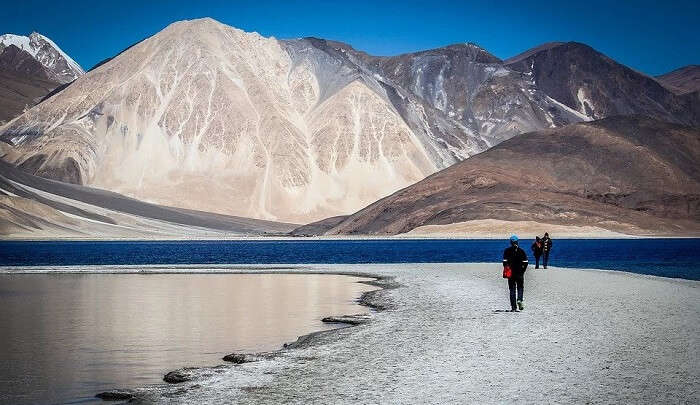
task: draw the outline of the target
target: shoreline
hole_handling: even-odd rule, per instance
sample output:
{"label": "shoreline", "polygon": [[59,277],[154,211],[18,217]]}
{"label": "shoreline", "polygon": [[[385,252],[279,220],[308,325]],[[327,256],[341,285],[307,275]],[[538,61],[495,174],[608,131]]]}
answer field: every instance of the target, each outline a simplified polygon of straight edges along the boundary
{"label": "shoreline", "polygon": [[[322,344],[322,337],[337,333],[342,329],[353,328],[371,321],[371,317],[364,321],[358,323],[342,319],[357,317],[357,315],[345,314],[329,314],[324,317],[322,323],[327,319],[334,319],[328,323],[342,325],[331,329],[323,329],[298,336],[296,340],[283,343],[281,347],[271,351],[247,353],[238,352],[224,355],[222,359],[223,363],[211,366],[195,367],[186,366],[166,372],[163,379],[167,385],[161,387],[168,388],[178,384],[200,379],[217,370],[227,369],[261,361],[270,361],[281,355],[286,351],[311,347]],[[386,301],[385,295],[387,291],[402,287],[394,281],[394,277],[358,272],[309,272],[300,267],[295,267],[296,271],[276,271],[283,268],[270,268],[266,271],[219,272],[215,274],[301,274],[334,275],[368,278],[373,280],[363,280],[355,282],[379,288],[364,292],[356,300],[356,304],[370,308],[371,311],[379,312],[394,309],[393,305]],[[95,398],[101,399],[105,402],[112,401],[134,401],[144,400],[148,402],[146,395],[153,394],[149,391],[144,393],[145,387],[121,388],[96,393]],[[174,273],[149,272],[149,274],[213,274],[215,273],[203,271],[202,272]],[[111,272],[102,274],[144,274],[136,272]],[[168,377],[174,375],[179,378],[168,382]],[[242,356],[235,360],[226,360],[235,356]],[[65,274],[80,274],[78,273],[61,273]]]}
{"label": "shoreline", "polygon": [[[372,315],[359,309],[363,306],[375,312],[386,310],[388,306],[377,299],[378,293],[385,289],[396,288],[391,282],[392,277],[382,276],[357,272],[342,272],[332,273],[320,271],[308,271],[302,266],[265,266],[257,272],[246,265],[236,270],[228,266],[217,271],[201,266],[186,266],[199,268],[164,269],[157,265],[144,270],[114,266],[110,269],[93,267],[86,269],[78,270],[79,266],[64,271],[46,268],[27,271],[7,269],[0,271],[0,276],[16,276],[77,275],[151,275],[156,276],[165,274],[172,275],[202,275],[223,276],[250,275],[261,276],[265,275],[328,276],[336,275],[347,278],[347,283],[367,285],[373,288],[347,296],[347,301],[334,297],[337,302],[352,303],[350,311],[331,314],[318,313],[319,317],[314,320],[320,321],[317,327],[305,328],[308,333],[283,337],[279,336],[278,344],[273,343],[265,352],[241,352],[223,355],[227,352],[221,352],[218,364],[213,365],[183,366],[160,375],[160,380],[173,384],[190,381],[190,376],[205,373],[216,372],[228,367],[264,359],[272,359],[284,351],[307,346],[312,342],[314,337],[340,329],[359,325]],[[133,393],[158,383],[149,383],[140,387],[112,389],[98,393],[93,397],[107,401],[135,399]],[[241,360],[227,358],[242,355]],[[92,396],[84,396],[82,400],[88,400]],[[167,378],[174,375],[173,381]]]}
{"label": "shoreline", "polygon": [[[180,369],[192,374],[182,384],[162,384],[109,392],[106,398],[151,403],[222,403],[276,403],[283,400],[362,402],[438,402],[461,399],[483,403],[503,402],[506,397],[537,401],[631,402],[666,399],[676,402],[692,401],[698,397],[686,388],[700,381],[699,350],[692,343],[700,328],[694,316],[700,308],[700,281],[656,276],[613,270],[551,268],[545,271],[528,271],[526,278],[526,302],[530,305],[523,314],[503,314],[507,293],[495,263],[400,264],[208,266],[94,266],[88,269],[34,270],[19,273],[50,273],[161,274],[165,273],[332,274],[371,278],[382,288],[363,293],[360,299],[365,305],[380,307],[370,321],[357,327],[342,327],[303,335],[274,352],[273,356],[251,363]],[[524,362],[524,391],[516,390],[504,381],[500,366],[503,344],[523,346],[524,353],[561,371],[554,374],[543,373],[536,363]],[[414,398],[395,390],[397,381],[425,384],[426,393]],[[391,370],[396,366],[419,374],[401,374],[398,380],[386,380],[386,374],[376,374],[376,369]],[[568,294],[575,294],[582,308],[573,311],[557,303]],[[497,331],[505,327],[527,334],[519,340]],[[436,380],[427,381],[420,370],[437,369]],[[570,385],[555,376],[569,372],[577,383]],[[619,337],[636,337],[620,346]],[[579,287],[583,282],[594,286],[584,290]],[[577,345],[565,344],[575,336]],[[601,371],[589,375],[590,366]],[[672,341],[662,337],[670,332]],[[357,393],[355,386],[367,387]],[[607,369],[620,374],[614,377]],[[343,375],[353,375],[350,381]]]}
{"label": "shoreline", "polygon": [[[116,264],[94,265],[21,265],[11,266],[0,265],[0,275],[27,274],[161,274],[306,274],[323,275],[327,274],[378,279],[384,277],[373,273],[351,271],[341,272],[312,270],[337,266],[444,266],[471,266],[475,265],[484,266],[493,266],[495,262],[393,262],[391,263],[302,263],[226,264],[164,264],[124,265]],[[618,273],[630,276],[646,278],[656,278],[671,281],[699,283],[700,279],[694,279],[633,272],[628,270],[611,269],[588,267],[584,268],[560,266],[549,266],[550,269]],[[535,271],[534,267],[528,267],[528,271]]]}
{"label": "shoreline", "polygon": [[[665,352],[658,347],[674,346],[673,341],[640,339],[644,346],[657,344],[654,350],[668,354],[627,358],[641,349],[607,341],[597,342],[598,334],[584,335],[558,324],[571,321],[586,330],[605,320],[597,315],[589,321],[580,323],[577,317],[609,311],[614,318],[626,313],[624,290],[618,293],[617,284],[640,289],[635,294],[658,294],[658,286],[669,291],[691,293],[695,304],[700,282],[617,271],[555,268],[544,272],[532,272],[526,294],[533,306],[517,316],[493,310],[473,312],[478,317],[458,315],[484,299],[478,297],[470,304],[457,297],[457,307],[442,305],[441,300],[455,293],[464,293],[464,282],[497,286],[500,293],[485,300],[503,308],[507,297],[499,274],[494,274],[495,264],[320,265],[294,266],[295,270],[284,269],[272,270],[259,266],[252,273],[300,271],[380,278],[399,284],[402,288],[374,290],[369,303],[391,304],[390,310],[377,312],[370,322],[357,327],[345,327],[303,335],[280,350],[273,358],[241,365],[223,366],[197,370],[189,382],[145,388],[135,394],[137,401],[188,403],[195,400],[202,403],[236,402],[241,403],[274,403],[284,400],[302,401],[379,402],[440,402],[467,398],[482,403],[501,402],[510,395],[535,401],[545,398],[558,402],[570,399],[597,402],[615,402],[625,398],[632,402],[645,399],[673,398],[682,402],[693,398],[684,384],[672,385],[680,388],[669,391],[650,389],[656,380],[681,378],[687,385],[699,379],[695,362],[697,349],[683,358],[677,358],[678,351]],[[580,373],[590,369],[579,364],[590,362],[605,370],[618,368],[603,355],[612,349],[614,359],[621,355],[620,378],[607,379],[606,394],[598,392],[601,388],[576,389],[588,383],[575,383],[563,398],[542,397],[536,394],[549,384],[561,384],[560,379],[538,384],[526,384],[526,394],[500,382],[476,385],[465,391],[449,382],[456,378],[465,383],[460,371],[475,370],[474,379],[501,381],[500,366],[494,360],[504,355],[498,343],[495,352],[490,349],[481,357],[461,345],[446,342],[465,333],[482,344],[493,345],[493,339],[513,339],[508,334],[504,336],[492,327],[460,328],[462,322],[509,327],[501,322],[512,319],[512,327],[520,330],[529,323],[528,319],[544,316],[545,325],[556,335],[547,337],[542,347],[541,338],[527,342],[541,347],[538,352],[546,363],[553,361],[561,367],[570,367]],[[548,296],[537,292],[539,279],[544,282],[551,277],[565,281],[578,291],[578,279],[595,281],[614,294],[600,302],[593,299],[594,311],[573,311],[551,304],[539,308],[535,296]],[[377,368],[388,371],[394,367],[409,368],[418,373],[395,377],[406,381],[425,378],[420,370],[434,369],[438,380],[423,381],[427,391],[434,391],[430,385],[437,383],[439,396],[408,397],[395,390],[394,379],[386,379],[386,373],[375,374]],[[572,354],[552,357],[550,344],[559,345],[567,341],[555,334],[575,333],[577,345],[564,344],[563,349]],[[686,309],[654,320],[646,329],[656,330],[654,323],[668,324],[670,318],[691,316]],[[582,344],[600,352],[585,358],[575,356]],[[649,312],[642,310],[631,314],[630,325],[637,325]],[[673,367],[683,366],[674,373],[661,366],[667,359],[675,359]],[[614,336],[647,332],[635,329],[617,329]],[[675,327],[698,329],[698,324],[685,322],[674,323]],[[481,366],[469,366],[468,358],[482,364],[485,358],[491,360]],[[639,367],[650,361],[657,365],[649,365],[643,373]],[[602,377],[599,373],[587,376],[595,380]],[[607,304],[610,299],[618,303],[616,308]],[[497,390],[484,389],[496,383]],[[540,334],[539,327],[528,333]],[[559,316],[548,315],[550,311],[559,312]],[[522,346],[522,339],[511,343]],[[630,384],[638,386],[636,391],[629,388]],[[688,337],[676,336],[681,342]],[[676,298],[663,294],[666,300]],[[354,390],[362,385],[363,391]]]}

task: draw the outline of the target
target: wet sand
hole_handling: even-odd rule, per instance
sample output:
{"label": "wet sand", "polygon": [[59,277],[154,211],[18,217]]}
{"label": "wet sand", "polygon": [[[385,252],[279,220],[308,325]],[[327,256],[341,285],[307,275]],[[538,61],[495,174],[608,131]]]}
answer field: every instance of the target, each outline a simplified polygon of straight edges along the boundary
{"label": "wet sand", "polygon": [[[309,335],[268,358],[252,363],[193,371],[192,381],[148,387],[134,392],[138,402],[197,403],[393,403],[498,403],[509,402],[536,403],[628,403],[699,403],[700,374],[700,320],[700,282],[609,271],[561,269],[527,270],[525,294],[526,310],[521,313],[503,312],[508,309],[507,288],[498,264],[394,264],[390,265],[338,265],[297,267],[301,271],[374,275],[382,278],[379,283],[393,288],[364,296],[365,303],[386,310],[373,312],[369,324]],[[254,266],[253,271],[295,271]],[[241,268],[233,271],[252,271]]]}

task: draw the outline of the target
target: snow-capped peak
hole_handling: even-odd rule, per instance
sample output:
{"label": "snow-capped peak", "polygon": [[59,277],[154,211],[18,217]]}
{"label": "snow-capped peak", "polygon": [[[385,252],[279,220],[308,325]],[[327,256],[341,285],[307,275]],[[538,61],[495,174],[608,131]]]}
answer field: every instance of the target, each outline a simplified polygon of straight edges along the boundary
{"label": "snow-capped peak", "polygon": [[76,62],[51,40],[45,36],[33,31],[29,36],[24,36],[12,34],[5,34],[0,36],[0,52],[10,45],[14,45],[29,54],[46,68],[50,76],[59,82],[66,83],[76,79],[86,73],[81,66]]}
{"label": "snow-capped peak", "polygon": [[49,38],[37,32],[33,32],[30,36],[30,41],[34,37],[42,40],[47,42],[51,46],[58,51],[61,56],[66,60],[70,67],[81,75],[85,73],[84,69],[74,60],[59,47]]}
{"label": "snow-capped peak", "polygon": [[34,57],[36,57],[36,50],[30,45],[30,41],[29,37],[12,34],[5,34],[0,36],[0,49],[13,45],[27,52]]}

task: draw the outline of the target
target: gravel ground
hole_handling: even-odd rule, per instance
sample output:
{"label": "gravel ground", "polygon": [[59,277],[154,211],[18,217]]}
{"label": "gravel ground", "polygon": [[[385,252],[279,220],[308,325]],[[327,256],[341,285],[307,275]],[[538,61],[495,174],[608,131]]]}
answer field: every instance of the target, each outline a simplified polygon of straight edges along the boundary
{"label": "gravel ground", "polygon": [[500,276],[500,264],[394,264],[390,265],[352,265],[306,266],[304,271],[368,273],[384,277],[380,282],[391,288],[364,297],[371,304],[388,308],[373,313],[370,323],[307,336],[271,358],[252,363],[188,371],[194,379],[184,383],[144,388],[137,391],[135,402],[200,403],[456,403],[583,403],[700,403],[700,282],[670,279],[608,271],[562,269],[528,270],[525,280],[525,312],[517,313],[503,312],[509,308],[506,282]]}

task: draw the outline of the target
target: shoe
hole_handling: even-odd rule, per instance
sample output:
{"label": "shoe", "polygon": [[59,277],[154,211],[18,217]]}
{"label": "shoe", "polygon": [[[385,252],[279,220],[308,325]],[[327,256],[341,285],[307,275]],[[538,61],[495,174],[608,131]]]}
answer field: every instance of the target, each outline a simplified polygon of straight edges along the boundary
{"label": "shoe", "polygon": [[524,310],[524,302],[520,300],[518,302],[517,300],[517,305],[519,310],[521,311]]}
{"label": "shoe", "polygon": [[512,312],[518,312],[520,311],[516,308],[513,308],[509,311]]}

